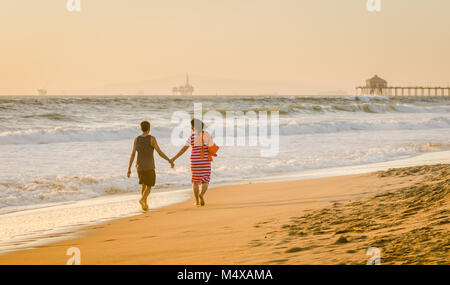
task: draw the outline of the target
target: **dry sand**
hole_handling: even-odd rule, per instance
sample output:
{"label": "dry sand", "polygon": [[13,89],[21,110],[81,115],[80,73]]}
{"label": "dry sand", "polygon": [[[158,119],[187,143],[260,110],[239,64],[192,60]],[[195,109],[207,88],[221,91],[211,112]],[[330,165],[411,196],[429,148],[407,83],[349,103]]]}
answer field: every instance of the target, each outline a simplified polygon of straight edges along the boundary
{"label": "dry sand", "polygon": [[221,187],[208,191],[206,207],[195,207],[191,201],[135,216],[91,227],[78,238],[0,256],[0,264],[65,264],[69,257],[65,255],[68,247],[78,247],[81,251],[81,264],[365,264],[368,258],[366,252],[369,247],[378,247],[381,252],[381,264],[450,264],[450,165],[435,165],[394,169],[376,173],[293,181],[251,184]]}

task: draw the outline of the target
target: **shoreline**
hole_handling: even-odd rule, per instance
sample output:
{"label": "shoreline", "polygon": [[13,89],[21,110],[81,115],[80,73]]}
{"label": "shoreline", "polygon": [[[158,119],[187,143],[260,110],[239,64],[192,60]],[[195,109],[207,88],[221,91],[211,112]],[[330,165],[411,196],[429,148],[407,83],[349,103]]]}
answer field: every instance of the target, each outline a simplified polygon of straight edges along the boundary
{"label": "shoreline", "polygon": [[[385,192],[400,193],[399,188],[412,187],[434,172],[436,167],[449,167],[448,166],[419,166],[406,168],[401,176],[392,174],[383,176],[379,173],[391,173],[392,170],[382,172],[278,182],[266,182],[216,187],[210,190],[207,195],[207,206],[203,208],[193,207],[191,201],[185,202],[148,212],[137,216],[124,218],[89,227],[80,232],[80,237],[41,246],[35,249],[12,252],[0,257],[0,264],[66,264],[65,250],[69,247],[79,247],[82,253],[82,264],[337,264],[343,261],[330,255],[338,246],[335,241],[339,235],[333,235],[327,242],[333,241],[331,245],[322,246],[314,245],[293,246],[305,240],[301,239],[292,241],[292,228],[297,235],[299,227],[291,225],[301,218],[308,220],[308,215],[317,216],[309,224],[328,224],[321,215],[347,204],[358,203]],[[360,262],[351,259],[367,260],[360,247],[356,249],[348,249],[338,256],[347,257],[351,264]],[[309,238],[308,243],[319,243],[323,237],[314,234]],[[350,242],[341,246],[345,248],[354,243],[362,243],[353,237],[345,236]],[[438,169],[445,176],[446,170]]]}
{"label": "shoreline", "polygon": [[[66,215],[73,215],[69,210],[80,211],[76,208],[97,207],[96,211],[104,211],[102,208],[114,206],[117,207],[117,200],[121,204],[126,204],[127,209],[123,209],[117,213],[111,212],[109,216],[96,217],[90,216],[86,216],[84,221],[79,219],[72,224],[61,225],[55,229],[45,231],[40,229],[37,234],[29,233],[20,235],[25,236],[21,239],[13,239],[2,243],[0,252],[0,256],[17,251],[30,249],[43,246],[57,242],[76,238],[87,228],[108,222],[118,220],[124,218],[137,216],[143,214],[136,204],[139,194],[123,194],[115,196],[103,196],[90,199],[64,203],[35,208],[27,210],[7,213],[0,215],[0,224],[3,219],[20,215],[43,215],[44,218],[52,219],[52,216],[46,216],[46,212],[53,212],[57,210]],[[435,152],[425,153],[421,155],[391,161],[352,166],[349,166],[301,171],[280,175],[274,175],[267,177],[246,178],[230,183],[219,183],[211,186],[210,190],[256,183],[262,183],[285,182],[317,178],[332,177],[348,175],[363,174],[393,168],[439,163],[450,163],[450,151]],[[151,211],[176,205],[187,201],[191,199],[191,189],[187,188],[178,188],[166,191],[157,191],[151,195],[149,201],[155,205],[155,196],[158,198],[166,195],[173,196],[179,195],[171,201],[156,202],[157,206],[153,206]],[[448,157],[448,159],[442,159],[442,157]]]}

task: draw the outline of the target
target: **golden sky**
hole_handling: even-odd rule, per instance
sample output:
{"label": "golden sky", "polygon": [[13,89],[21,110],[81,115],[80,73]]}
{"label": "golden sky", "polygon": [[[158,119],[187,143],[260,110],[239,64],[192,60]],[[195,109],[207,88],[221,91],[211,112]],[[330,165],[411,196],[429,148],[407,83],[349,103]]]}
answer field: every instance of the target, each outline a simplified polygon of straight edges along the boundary
{"label": "golden sky", "polygon": [[128,0],[81,0],[82,12],[67,12],[65,0],[1,0],[0,7],[0,93],[25,93],[39,88],[85,90],[112,84],[158,79],[189,72],[194,82],[195,75],[261,82],[279,82],[281,91],[284,83],[289,83],[300,92],[349,90],[376,73],[393,84],[449,85],[450,80],[450,0],[382,0],[382,11],[377,13],[366,11],[366,0]]}

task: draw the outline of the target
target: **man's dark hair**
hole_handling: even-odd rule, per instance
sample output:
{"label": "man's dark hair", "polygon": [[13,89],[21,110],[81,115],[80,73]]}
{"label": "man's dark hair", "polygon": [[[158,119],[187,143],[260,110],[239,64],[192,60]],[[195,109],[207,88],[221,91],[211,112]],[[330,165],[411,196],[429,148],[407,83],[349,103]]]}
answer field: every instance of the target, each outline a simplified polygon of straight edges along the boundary
{"label": "man's dark hair", "polygon": [[140,123],[140,127],[143,132],[145,132],[149,131],[150,127],[150,123],[148,121],[144,121]]}
{"label": "man's dark hair", "polygon": [[202,132],[204,127],[204,123],[200,120],[195,118],[191,120],[191,125],[196,131],[200,133],[201,132]]}

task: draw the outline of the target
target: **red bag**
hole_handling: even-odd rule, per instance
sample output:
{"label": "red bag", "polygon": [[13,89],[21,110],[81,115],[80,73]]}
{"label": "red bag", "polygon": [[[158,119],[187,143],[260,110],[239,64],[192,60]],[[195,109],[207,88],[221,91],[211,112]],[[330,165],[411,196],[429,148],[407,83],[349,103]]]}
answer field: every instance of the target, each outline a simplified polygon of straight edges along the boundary
{"label": "red bag", "polygon": [[[212,156],[217,157],[217,154],[216,154],[219,149],[219,147],[215,144],[211,146],[208,146],[208,159],[209,161],[213,161],[213,160]],[[202,134],[202,142],[201,155],[201,159],[205,158],[204,157],[204,149],[203,144],[204,146],[203,135],[203,131]]]}

